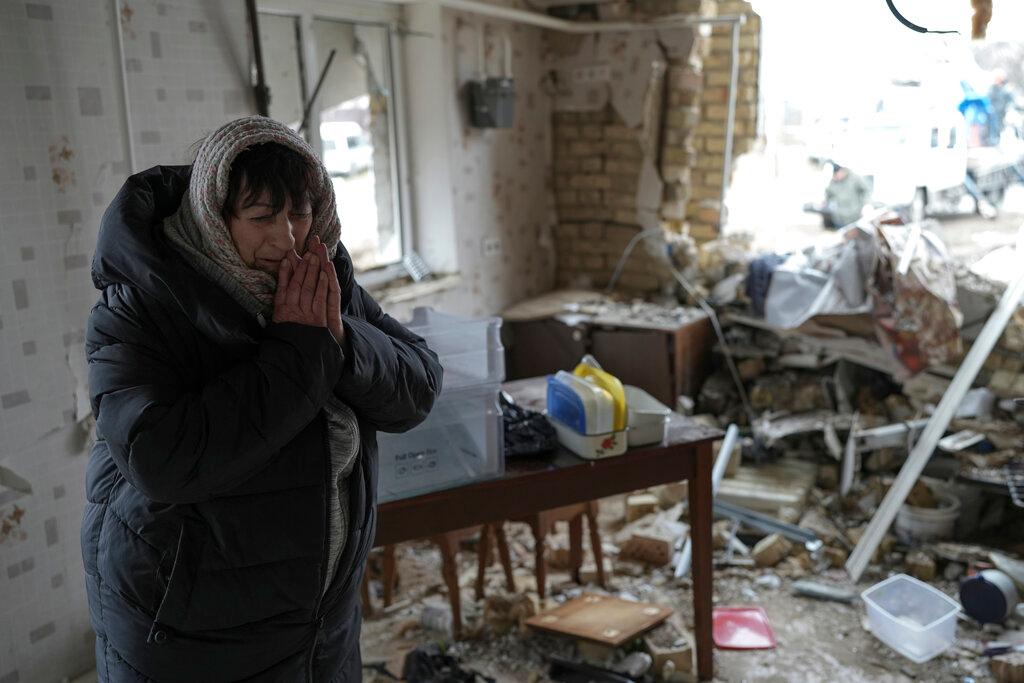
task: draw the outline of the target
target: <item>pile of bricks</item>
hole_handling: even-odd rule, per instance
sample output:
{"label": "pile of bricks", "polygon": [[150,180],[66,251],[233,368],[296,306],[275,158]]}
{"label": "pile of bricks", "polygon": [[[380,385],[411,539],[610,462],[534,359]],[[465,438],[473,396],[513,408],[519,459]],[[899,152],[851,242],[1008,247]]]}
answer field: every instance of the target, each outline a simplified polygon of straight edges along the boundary
{"label": "pile of bricks", "polygon": [[[1000,398],[1013,398],[1024,396],[1024,308],[1018,308],[1011,319],[996,346],[985,361],[984,369],[989,375],[988,387]],[[965,354],[968,349],[965,343]]]}

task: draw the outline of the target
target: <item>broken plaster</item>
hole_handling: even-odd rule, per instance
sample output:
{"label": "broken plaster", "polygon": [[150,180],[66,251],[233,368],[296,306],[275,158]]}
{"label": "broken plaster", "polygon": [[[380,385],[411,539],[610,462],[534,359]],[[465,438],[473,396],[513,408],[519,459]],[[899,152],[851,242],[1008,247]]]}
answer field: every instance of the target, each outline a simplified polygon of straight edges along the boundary
{"label": "broken plaster", "polygon": [[[687,54],[692,47],[694,39],[693,32],[684,28],[658,32],[628,32],[589,35],[578,40],[575,52],[555,59],[554,70],[557,75],[557,87],[554,105],[556,111],[582,112],[599,111],[610,104],[627,127],[636,129],[643,152],[642,166],[636,190],[637,223],[646,231],[661,226],[660,210],[665,185],[656,163],[660,141],[663,88],[668,59]],[[582,68],[607,67],[608,81],[599,83],[581,82],[576,77]]]}

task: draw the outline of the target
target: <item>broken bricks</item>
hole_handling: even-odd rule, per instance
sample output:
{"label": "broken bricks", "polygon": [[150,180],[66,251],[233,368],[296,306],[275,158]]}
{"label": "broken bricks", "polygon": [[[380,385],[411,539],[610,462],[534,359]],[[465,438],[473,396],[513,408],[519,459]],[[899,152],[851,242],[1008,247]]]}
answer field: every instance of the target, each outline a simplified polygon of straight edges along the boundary
{"label": "broken bricks", "polygon": [[779,534],[775,533],[765,537],[755,545],[751,553],[757,567],[771,567],[776,565],[790,553],[793,548],[793,544],[788,540]]}
{"label": "broken bricks", "polygon": [[624,559],[633,560],[656,566],[663,566],[668,564],[671,560],[676,537],[658,529],[652,529],[647,531],[635,533],[625,542],[620,545],[620,557]]}
{"label": "broken bricks", "polygon": [[693,640],[690,633],[682,629],[670,620],[645,635],[643,639],[644,647],[652,658],[652,670],[660,680],[670,681],[677,680],[685,680],[693,669]]}
{"label": "broken bricks", "polygon": [[912,551],[906,555],[905,563],[908,573],[918,579],[924,581],[930,581],[934,580],[937,574],[937,569],[935,559],[923,551]]}
{"label": "broken bricks", "polygon": [[524,621],[538,612],[538,605],[535,597],[525,594],[495,594],[486,596],[483,614],[484,621],[492,632],[496,634],[503,634],[515,629],[524,630]]}
{"label": "broken bricks", "polygon": [[625,521],[628,523],[633,522],[649,514],[656,512],[659,508],[659,500],[656,495],[648,493],[628,495],[625,500]]}
{"label": "broken bricks", "polygon": [[991,660],[989,665],[992,673],[998,683],[1024,683],[1024,653],[1011,653],[998,656]]}

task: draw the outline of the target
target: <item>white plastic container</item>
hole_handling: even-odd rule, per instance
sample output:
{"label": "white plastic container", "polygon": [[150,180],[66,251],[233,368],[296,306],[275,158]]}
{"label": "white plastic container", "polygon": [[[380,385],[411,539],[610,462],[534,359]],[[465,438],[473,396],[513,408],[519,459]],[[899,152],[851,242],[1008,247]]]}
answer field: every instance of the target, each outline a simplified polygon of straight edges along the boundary
{"label": "white plastic container", "polygon": [[475,319],[439,313],[429,308],[414,308],[412,320],[405,325],[410,331],[425,339],[430,349],[437,354],[444,370],[443,391],[474,385],[505,381],[504,350],[500,336],[501,318],[496,317]]}
{"label": "white plastic container", "polygon": [[900,654],[917,663],[928,661],[948,648],[955,639],[957,615],[961,608],[956,601],[931,586],[904,574],[899,574],[879,583],[864,591],[861,595],[866,607],[870,631],[881,641]]}
{"label": "white plastic container", "polygon": [[548,380],[547,401],[547,411],[558,421],[582,434],[603,434],[614,431],[614,405],[611,395],[603,388],[565,371],[559,371]]}
{"label": "white plastic container", "polygon": [[563,424],[549,415],[547,419],[555,428],[559,441],[562,445],[581,457],[587,459],[598,459],[620,455],[626,451],[628,443],[627,430],[602,434],[584,435]]}
{"label": "white plastic container", "polygon": [[635,386],[625,385],[624,390],[627,403],[628,427],[628,446],[632,447],[664,442],[671,410],[641,389]]}
{"label": "white plastic container", "polygon": [[405,434],[378,434],[379,458],[378,500],[385,502],[497,477],[504,473],[503,422],[498,401],[499,383],[493,383],[445,390],[435,403],[433,410],[424,422]]}
{"label": "white plastic container", "polygon": [[946,491],[935,491],[939,507],[934,509],[917,507],[906,504],[902,505],[898,513],[895,525],[896,536],[902,543],[913,545],[929,541],[946,540],[953,537],[955,525],[961,510],[961,503],[955,495]]}

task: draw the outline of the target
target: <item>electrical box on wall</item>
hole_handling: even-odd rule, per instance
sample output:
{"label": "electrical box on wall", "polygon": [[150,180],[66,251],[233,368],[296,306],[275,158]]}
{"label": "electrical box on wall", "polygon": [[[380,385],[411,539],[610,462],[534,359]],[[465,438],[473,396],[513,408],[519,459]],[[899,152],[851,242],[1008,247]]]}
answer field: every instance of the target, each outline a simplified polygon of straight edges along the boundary
{"label": "electrical box on wall", "polygon": [[511,43],[508,36],[503,36],[504,55],[503,64],[503,75],[499,77],[492,77],[487,74],[485,47],[485,29],[481,27],[478,37],[478,72],[477,79],[470,82],[468,89],[470,124],[475,127],[486,128],[507,128],[513,126],[516,94],[511,66]]}

